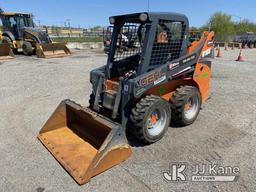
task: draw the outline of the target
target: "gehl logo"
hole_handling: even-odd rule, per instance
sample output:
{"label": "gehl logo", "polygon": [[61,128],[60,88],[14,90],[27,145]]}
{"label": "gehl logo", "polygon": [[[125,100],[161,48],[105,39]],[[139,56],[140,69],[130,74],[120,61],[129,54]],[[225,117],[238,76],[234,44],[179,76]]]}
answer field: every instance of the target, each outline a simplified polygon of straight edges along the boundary
{"label": "gehl logo", "polygon": [[146,87],[146,86],[155,82],[160,79],[160,81],[162,77],[165,77],[165,73],[160,70],[161,71],[156,71],[148,75],[139,81],[138,84],[139,86]]}
{"label": "gehl logo", "polygon": [[167,171],[163,171],[163,176],[166,181],[186,181],[186,175],[185,173],[186,169],[186,165],[185,163],[181,164],[176,163],[178,164],[170,164],[170,169]]}

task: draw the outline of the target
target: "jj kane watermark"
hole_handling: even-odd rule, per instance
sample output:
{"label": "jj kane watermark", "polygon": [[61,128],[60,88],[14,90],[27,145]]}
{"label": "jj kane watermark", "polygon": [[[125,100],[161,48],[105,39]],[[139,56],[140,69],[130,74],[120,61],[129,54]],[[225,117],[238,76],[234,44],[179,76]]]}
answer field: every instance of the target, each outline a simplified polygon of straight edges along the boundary
{"label": "jj kane watermark", "polygon": [[179,182],[183,181],[202,182],[233,182],[238,180],[239,178],[240,172],[240,168],[236,166],[221,166],[217,164],[197,164],[189,167],[187,163],[172,163],[174,164],[170,164],[169,170],[167,170],[163,171],[163,177],[166,181]]}

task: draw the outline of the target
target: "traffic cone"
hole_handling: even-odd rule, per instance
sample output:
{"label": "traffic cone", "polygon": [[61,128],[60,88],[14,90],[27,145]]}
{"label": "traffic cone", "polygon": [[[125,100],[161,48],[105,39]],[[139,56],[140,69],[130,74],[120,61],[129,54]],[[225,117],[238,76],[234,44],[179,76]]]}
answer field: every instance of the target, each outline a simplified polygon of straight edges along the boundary
{"label": "traffic cone", "polygon": [[221,50],[222,49],[218,48],[217,56],[215,57],[220,58],[222,57]]}
{"label": "traffic cone", "polygon": [[244,60],[242,54],[242,49],[240,49],[240,52],[238,57],[236,61],[241,62],[245,61]]}

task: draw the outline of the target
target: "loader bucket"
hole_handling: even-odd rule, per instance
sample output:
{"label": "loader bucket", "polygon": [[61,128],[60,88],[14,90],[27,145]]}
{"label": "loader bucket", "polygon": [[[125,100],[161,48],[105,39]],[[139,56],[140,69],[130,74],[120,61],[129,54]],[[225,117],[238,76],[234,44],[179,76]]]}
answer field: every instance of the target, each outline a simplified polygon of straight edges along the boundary
{"label": "loader bucket", "polygon": [[59,162],[76,181],[76,183],[83,184],[89,181],[94,176],[120,163],[128,158],[131,154],[131,149],[128,143],[124,132],[121,126],[92,111],[88,108],[84,108],[77,104],[69,100],[63,100],[61,103],[49,119],[39,133],[38,138],[49,151]]}
{"label": "loader bucket", "polygon": [[11,48],[9,44],[5,43],[7,44],[0,44],[0,60],[2,60],[13,59],[14,57],[14,55]]}
{"label": "loader bucket", "polygon": [[38,44],[37,46],[37,50],[36,52],[38,57],[41,58],[49,58],[64,57],[72,54],[71,53],[71,52],[66,45],[66,43],[51,43],[47,44]]}

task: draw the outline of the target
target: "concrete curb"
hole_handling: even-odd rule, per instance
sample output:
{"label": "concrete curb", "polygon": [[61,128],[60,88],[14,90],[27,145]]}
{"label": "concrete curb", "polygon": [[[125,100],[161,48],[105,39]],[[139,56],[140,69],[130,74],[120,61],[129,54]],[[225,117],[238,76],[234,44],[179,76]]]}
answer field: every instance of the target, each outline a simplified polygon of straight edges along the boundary
{"label": "concrete curb", "polygon": [[103,49],[104,46],[103,43],[100,42],[96,43],[89,42],[87,43],[83,43],[73,42],[71,43],[67,43],[67,47],[70,49],[77,49],[84,50],[88,49],[86,50],[91,49]]}

